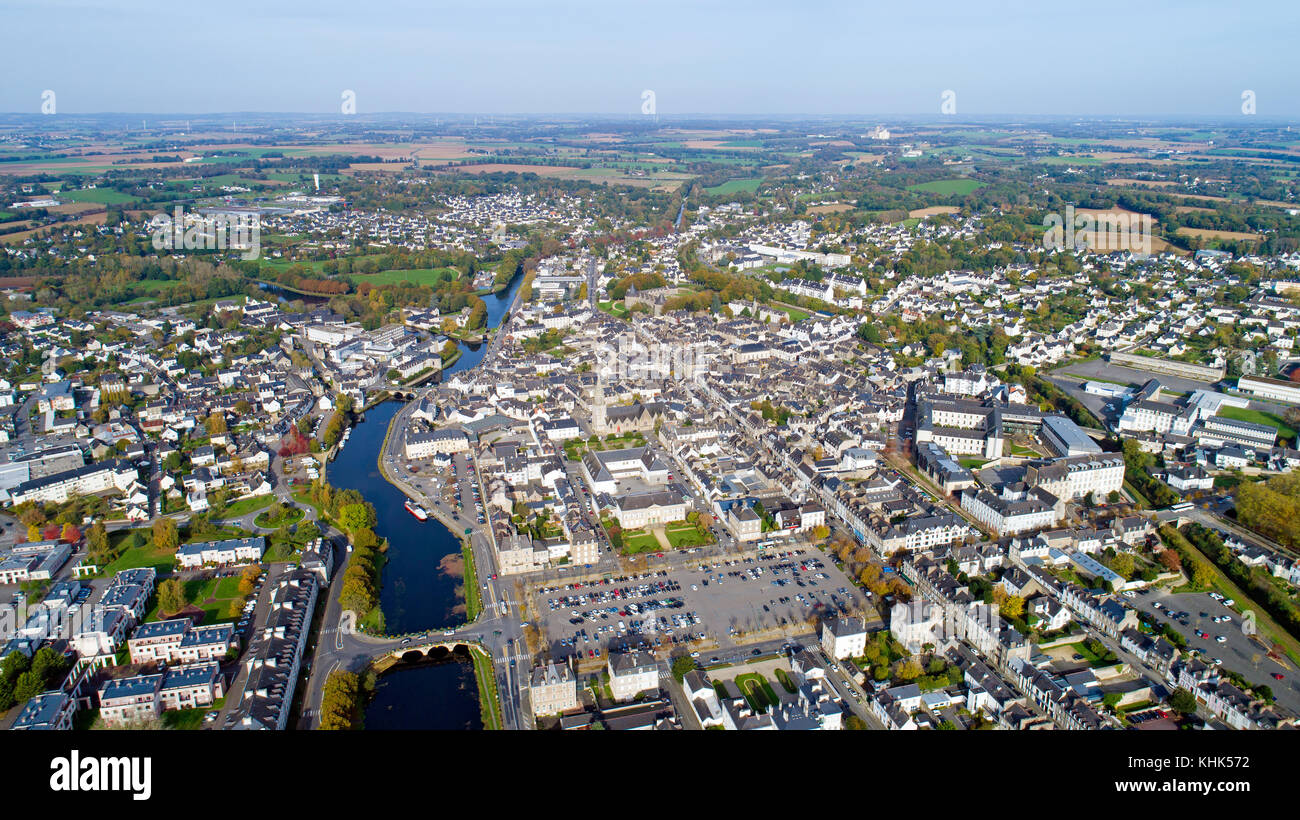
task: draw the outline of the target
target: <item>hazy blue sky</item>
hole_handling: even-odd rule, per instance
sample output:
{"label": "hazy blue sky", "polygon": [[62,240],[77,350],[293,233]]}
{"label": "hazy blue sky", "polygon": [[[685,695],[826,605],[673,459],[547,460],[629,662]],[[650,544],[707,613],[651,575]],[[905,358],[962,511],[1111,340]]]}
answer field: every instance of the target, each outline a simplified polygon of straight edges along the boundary
{"label": "hazy blue sky", "polygon": [[991,2],[935,0],[872,2],[658,0],[650,3],[574,0],[310,0],[206,3],[186,0],[0,0],[0,35],[4,56],[0,111],[37,113],[43,89],[55,90],[60,113],[264,111],[337,112],[343,89],[355,90],[358,112],[580,112],[639,115],[642,89],[655,90],[659,114],[938,114],[942,90],[955,90],[959,115],[1044,114],[1129,116],[1240,115],[1242,90],[1255,90],[1259,117],[1300,117],[1300,61],[1297,57],[1300,4],[1292,0],[1269,2]]}

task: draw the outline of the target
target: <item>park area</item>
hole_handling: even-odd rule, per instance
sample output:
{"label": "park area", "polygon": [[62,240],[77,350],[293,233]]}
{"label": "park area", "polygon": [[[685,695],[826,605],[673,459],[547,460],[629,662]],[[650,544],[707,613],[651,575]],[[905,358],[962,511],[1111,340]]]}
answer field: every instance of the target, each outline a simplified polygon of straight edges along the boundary
{"label": "park area", "polygon": [[778,706],[783,699],[794,700],[796,696],[796,688],[784,661],[779,659],[766,659],[738,666],[713,667],[709,671],[715,690],[721,698],[743,697],[755,714],[763,714]]}
{"label": "park area", "polygon": [[[242,613],[242,608],[249,595],[241,591],[241,578],[237,575],[228,577],[192,578],[182,582],[185,600],[189,608],[183,611],[192,612],[196,609],[202,611],[201,623],[207,624],[236,621]],[[162,620],[163,614],[160,610],[160,596],[155,596],[153,609],[146,615],[145,621]],[[177,613],[165,613],[172,616]]]}

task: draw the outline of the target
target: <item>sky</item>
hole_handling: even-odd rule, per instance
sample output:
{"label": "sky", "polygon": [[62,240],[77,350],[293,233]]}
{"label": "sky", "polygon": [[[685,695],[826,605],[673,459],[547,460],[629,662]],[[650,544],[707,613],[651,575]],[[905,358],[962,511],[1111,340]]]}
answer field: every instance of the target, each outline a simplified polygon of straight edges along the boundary
{"label": "sky", "polygon": [[169,0],[0,0],[0,38],[5,64],[0,85],[0,112],[39,113],[45,90],[52,90],[60,113],[341,112],[344,91],[354,91],[356,112],[642,114],[643,91],[652,90],[658,115],[939,115],[946,90],[958,117],[1021,115],[1152,118],[1241,116],[1243,91],[1252,90],[1260,118],[1300,118],[1300,3],[1289,0],[1088,3],[921,0],[882,2],[631,0],[299,0],[209,3]]}

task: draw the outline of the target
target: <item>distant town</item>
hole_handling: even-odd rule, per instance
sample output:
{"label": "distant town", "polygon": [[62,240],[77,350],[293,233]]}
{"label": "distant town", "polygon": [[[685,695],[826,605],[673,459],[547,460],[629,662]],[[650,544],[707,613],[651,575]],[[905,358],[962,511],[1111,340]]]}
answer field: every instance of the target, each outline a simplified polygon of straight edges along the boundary
{"label": "distant town", "polygon": [[56,132],[27,117],[0,117],[0,726],[13,729],[323,730],[381,728],[528,730],[1266,730],[1300,725],[1300,228],[1291,129],[1101,122],[959,128],[921,122],[528,120],[374,121],[365,129],[280,118],[170,117],[154,122],[70,115]]}

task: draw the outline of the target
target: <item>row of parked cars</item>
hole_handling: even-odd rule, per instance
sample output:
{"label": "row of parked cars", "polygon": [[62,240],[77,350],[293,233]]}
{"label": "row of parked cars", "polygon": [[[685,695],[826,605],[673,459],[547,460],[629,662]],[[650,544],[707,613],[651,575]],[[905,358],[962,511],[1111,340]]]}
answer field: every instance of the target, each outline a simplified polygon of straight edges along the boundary
{"label": "row of parked cars", "polygon": [[248,600],[243,607],[243,612],[240,619],[237,624],[237,628],[242,631],[248,627],[256,607],[257,599],[267,575],[264,571],[258,578],[254,584],[254,589]]}

